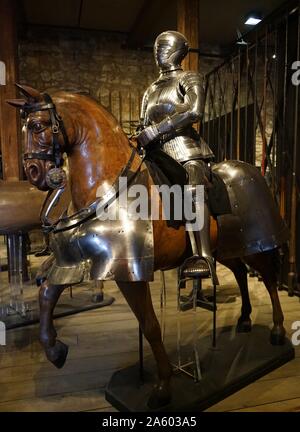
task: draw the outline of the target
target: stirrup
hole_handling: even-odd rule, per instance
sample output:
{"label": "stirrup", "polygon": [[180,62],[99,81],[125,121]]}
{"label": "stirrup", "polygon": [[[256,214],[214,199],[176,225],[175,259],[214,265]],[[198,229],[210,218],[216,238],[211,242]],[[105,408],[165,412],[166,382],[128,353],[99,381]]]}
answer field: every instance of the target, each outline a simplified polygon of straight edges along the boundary
{"label": "stirrup", "polygon": [[208,257],[202,257],[198,255],[194,255],[191,257],[187,258],[179,269],[179,286],[183,286],[185,280],[190,279],[200,279],[211,278],[213,285],[219,285],[219,283],[215,267],[212,259]]}
{"label": "stirrup", "polygon": [[208,263],[204,258],[199,256],[200,255],[193,255],[185,260],[183,264],[180,269],[180,279],[200,279],[209,278],[210,276],[210,269]]}

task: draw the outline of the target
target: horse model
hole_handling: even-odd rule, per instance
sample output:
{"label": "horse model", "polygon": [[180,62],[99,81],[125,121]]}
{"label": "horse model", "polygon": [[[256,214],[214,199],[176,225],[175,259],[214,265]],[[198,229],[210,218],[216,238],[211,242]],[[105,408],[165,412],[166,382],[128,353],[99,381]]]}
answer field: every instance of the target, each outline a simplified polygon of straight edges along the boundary
{"label": "horse model", "polygon": [[[136,149],[122,130],[115,118],[93,99],[83,95],[64,92],[58,92],[51,97],[25,85],[18,85],[25,99],[8,100],[10,104],[21,110],[26,120],[23,130],[25,135],[24,166],[29,182],[41,190],[50,190],[48,176],[60,167],[63,153],[68,157],[71,198],[71,208],[50,230],[50,242],[54,257],[44,265],[45,274],[40,287],[40,339],[48,359],[57,367],[63,367],[69,348],[58,339],[53,322],[53,310],[63,290],[68,286],[82,281],[86,274],[96,280],[115,280],[118,286],[136,317],[144,335],[150,345],[157,364],[158,381],[149,398],[148,405],[153,408],[163,406],[171,401],[171,387],[172,367],[162,342],[160,326],[154,311],[149,286],[154,271],[175,268],[181,265],[190,254],[190,246],[184,223],[175,229],[161,216],[158,220],[130,221],[126,213],[117,221],[99,221],[94,213],[98,186],[107,192],[106,207],[117,205],[116,200],[109,197],[110,188],[115,185],[121,175],[127,179],[129,184],[143,184],[149,189],[154,183],[153,177]],[[241,314],[237,324],[237,332],[247,332],[251,330],[251,307],[247,283],[247,264],[260,273],[271,299],[273,311],[273,325],[270,336],[271,344],[283,344],[285,339],[284,319],[277,291],[276,260],[276,249],[287,241],[287,230],[280,217],[264,179],[255,167],[240,161],[226,161],[214,165],[213,172],[223,180],[228,192],[232,213],[211,219],[211,241],[216,260],[230,269],[234,274],[240,289],[242,300]]]}

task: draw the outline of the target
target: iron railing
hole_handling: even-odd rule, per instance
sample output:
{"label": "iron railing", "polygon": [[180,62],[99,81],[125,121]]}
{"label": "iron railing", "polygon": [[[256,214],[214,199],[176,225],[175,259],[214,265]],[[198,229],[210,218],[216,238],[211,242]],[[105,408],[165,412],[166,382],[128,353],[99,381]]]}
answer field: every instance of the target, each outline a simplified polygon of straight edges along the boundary
{"label": "iron railing", "polygon": [[285,267],[286,284],[291,295],[299,293],[298,276],[300,269],[300,245],[299,232],[300,226],[299,189],[300,183],[299,120],[299,85],[295,85],[295,61],[300,60],[300,27],[299,0],[287,2],[251,32],[238,41],[231,56],[206,76],[205,83],[206,100],[204,121],[202,125],[202,134],[215,153],[217,161],[228,159],[239,159],[256,165],[265,177],[280,208],[281,214],[290,228],[289,254]]}

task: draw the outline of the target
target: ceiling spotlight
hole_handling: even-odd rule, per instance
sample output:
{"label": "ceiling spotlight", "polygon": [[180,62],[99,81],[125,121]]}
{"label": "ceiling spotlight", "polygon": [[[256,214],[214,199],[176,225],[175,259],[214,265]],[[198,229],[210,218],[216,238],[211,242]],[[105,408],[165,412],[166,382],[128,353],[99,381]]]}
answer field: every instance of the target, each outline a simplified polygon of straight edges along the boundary
{"label": "ceiling spotlight", "polygon": [[262,20],[262,16],[260,14],[256,13],[252,13],[248,15],[247,16],[245,19],[245,24],[248,25],[254,26],[261,22]]}

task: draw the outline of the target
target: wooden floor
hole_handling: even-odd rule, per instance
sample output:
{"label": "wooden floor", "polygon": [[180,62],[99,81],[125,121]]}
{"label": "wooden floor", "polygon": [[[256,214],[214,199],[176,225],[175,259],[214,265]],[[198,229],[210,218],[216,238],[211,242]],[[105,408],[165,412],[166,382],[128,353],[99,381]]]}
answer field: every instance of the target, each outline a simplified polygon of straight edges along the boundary
{"label": "wooden floor", "polygon": [[[69,345],[69,354],[65,367],[59,371],[47,361],[38,341],[38,327],[34,326],[9,331],[7,337],[7,345],[0,348],[0,411],[110,411],[114,410],[105,399],[104,392],[105,386],[113,372],[136,362],[138,357],[138,329],[136,321],[114,283],[105,283],[105,291],[115,297],[116,301],[112,306],[56,320],[59,338]],[[210,408],[208,411],[300,411],[300,347],[296,348],[296,356],[294,360]],[[238,289],[231,273],[219,265],[219,276],[222,286],[219,291],[218,296],[221,303],[218,308],[218,329],[225,325],[234,326],[238,317],[241,304]],[[253,311],[252,318],[255,323],[271,325],[272,313],[268,295],[262,283],[258,282],[256,278],[249,278]],[[167,285],[167,304],[165,338],[167,349],[174,345],[176,337],[176,294],[174,273],[169,271],[166,275]],[[300,319],[300,306],[298,297],[289,298],[286,292],[280,292],[283,307],[287,332],[291,334],[291,323]],[[197,325],[199,335],[205,334],[211,327],[211,313],[202,309],[197,311]],[[193,313],[187,312],[182,315],[184,332],[182,338],[187,343],[192,340]],[[152,290],[156,311],[160,318],[160,274],[157,274]]]}

